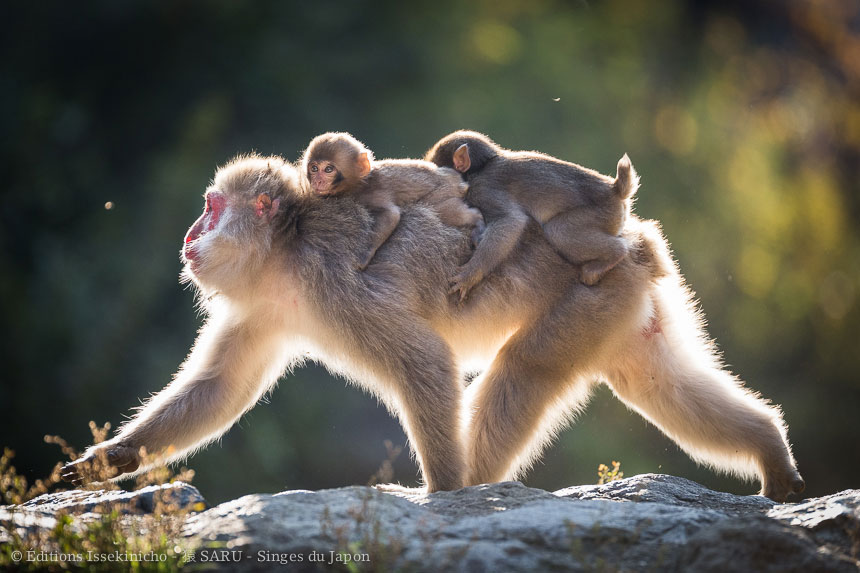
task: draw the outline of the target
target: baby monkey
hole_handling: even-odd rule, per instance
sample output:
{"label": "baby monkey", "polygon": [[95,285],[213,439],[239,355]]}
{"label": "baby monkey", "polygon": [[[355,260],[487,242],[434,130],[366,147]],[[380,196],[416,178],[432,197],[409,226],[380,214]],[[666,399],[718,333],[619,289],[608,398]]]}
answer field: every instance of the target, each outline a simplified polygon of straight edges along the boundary
{"label": "baby monkey", "polygon": [[453,226],[472,228],[471,238],[473,246],[477,244],[484,227],[483,217],[479,211],[468,206],[462,199],[469,187],[455,170],[419,160],[392,160],[374,161],[372,152],[348,133],[328,132],[313,139],[304,154],[302,164],[313,191],[319,196],[331,196],[349,193],[360,203],[369,208],[375,219],[372,234],[371,248],[358,264],[359,270],[364,270],[398,225],[400,218],[400,206],[420,200],[430,205],[438,214],[443,223]]}
{"label": "baby monkey", "polygon": [[484,241],[472,259],[454,281],[462,296],[508,254],[506,253],[481,253],[481,247],[503,249],[515,245],[529,216],[541,224],[547,240],[562,257],[581,268],[581,281],[587,285],[594,285],[627,254],[628,244],[620,235],[630,208],[631,199],[638,186],[638,177],[626,153],[617,164],[617,177],[613,179],[586,168],[541,153],[506,150],[481,133],[461,130],[444,137],[428,151],[425,158],[439,166],[451,167],[463,174],[470,187],[470,194],[482,208],[501,213],[505,224],[494,225],[492,220],[486,238],[490,239],[490,230],[497,226],[491,241]]}

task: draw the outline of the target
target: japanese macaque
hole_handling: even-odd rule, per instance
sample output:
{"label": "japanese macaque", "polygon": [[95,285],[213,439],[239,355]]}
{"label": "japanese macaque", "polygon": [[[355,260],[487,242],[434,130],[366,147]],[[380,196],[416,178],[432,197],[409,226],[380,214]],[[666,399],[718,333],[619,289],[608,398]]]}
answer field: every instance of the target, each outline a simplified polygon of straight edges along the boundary
{"label": "japanese macaque", "polygon": [[441,166],[453,168],[463,174],[470,187],[469,198],[480,196],[481,207],[503,214],[488,231],[488,240],[478,247],[475,256],[454,276],[452,292],[459,292],[461,299],[485,276],[494,270],[516,245],[530,217],[541,224],[546,238],[562,257],[581,268],[581,281],[587,285],[594,285],[627,254],[628,243],[620,234],[630,210],[631,198],[638,187],[638,177],[626,153],[619,162],[615,179],[577,165],[535,152],[515,152],[501,148],[486,136],[476,132],[460,130],[444,137],[427,152],[425,159]]}
{"label": "japanese macaque", "polygon": [[[518,243],[461,308],[448,294],[447,277],[472,254],[466,230],[442,224],[429,207],[418,202],[404,207],[400,224],[365,273],[353,265],[372,231],[373,221],[367,210],[349,197],[334,202],[306,191],[299,169],[277,157],[240,157],[220,168],[206,193],[204,213],[187,233],[182,253],[185,277],[196,285],[207,319],[185,362],[166,388],[149,399],[111,440],[92,446],[83,457],[64,467],[65,478],[77,482],[105,478],[93,469],[99,460],[111,470],[106,475],[142,471],[155,462],[184,458],[225,432],[270,389],[281,374],[308,359],[318,361],[377,395],[402,422],[429,492],[520,477],[571,416],[583,408],[594,383],[607,382],[620,399],[654,423],[698,461],[747,478],[759,477],[763,494],[778,501],[804,488],[791,453],[781,412],[744,387],[741,381],[723,368],[657,225],[630,215],[622,232],[630,251],[594,288],[581,284],[578,269],[563,260],[534,221],[526,221]],[[483,370],[464,390],[462,373]],[[489,227],[507,214],[487,209]]]}
{"label": "japanese macaque", "polygon": [[395,160],[373,161],[373,154],[361,143],[349,134],[330,132],[314,138],[305,152],[302,163],[313,191],[322,196],[350,193],[358,201],[370,209],[375,219],[370,250],[359,260],[358,269],[364,270],[377,252],[394,231],[400,219],[400,206],[420,200],[430,204],[446,224],[471,228],[473,245],[477,244],[484,225],[480,211],[470,207],[462,200],[468,188],[458,173],[448,168],[440,168],[428,162],[413,160]]}

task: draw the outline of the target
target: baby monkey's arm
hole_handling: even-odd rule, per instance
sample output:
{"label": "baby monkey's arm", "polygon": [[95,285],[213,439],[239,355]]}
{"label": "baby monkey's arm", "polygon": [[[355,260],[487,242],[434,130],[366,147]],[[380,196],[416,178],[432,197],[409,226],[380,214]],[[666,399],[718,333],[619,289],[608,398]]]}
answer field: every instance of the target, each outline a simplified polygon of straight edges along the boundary
{"label": "baby monkey's arm", "polygon": [[372,231],[371,246],[365,257],[359,262],[358,269],[363,271],[368,266],[378,250],[388,239],[396,228],[400,220],[400,209],[392,200],[391,195],[380,190],[375,190],[362,198],[362,202],[369,208],[375,220]]}

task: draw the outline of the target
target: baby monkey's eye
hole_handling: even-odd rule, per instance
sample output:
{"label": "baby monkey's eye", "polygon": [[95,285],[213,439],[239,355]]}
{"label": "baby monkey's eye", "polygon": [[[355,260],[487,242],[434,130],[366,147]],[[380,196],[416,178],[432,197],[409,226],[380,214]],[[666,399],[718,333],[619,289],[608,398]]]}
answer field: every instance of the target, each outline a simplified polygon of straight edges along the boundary
{"label": "baby monkey's eye", "polygon": [[334,167],[330,165],[329,165],[325,167],[325,173],[331,173],[334,171]]}
{"label": "baby monkey's eye", "polygon": [[314,164],[310,166],[310,171],[315,173],[319,170],[317,165],[315,164]]}

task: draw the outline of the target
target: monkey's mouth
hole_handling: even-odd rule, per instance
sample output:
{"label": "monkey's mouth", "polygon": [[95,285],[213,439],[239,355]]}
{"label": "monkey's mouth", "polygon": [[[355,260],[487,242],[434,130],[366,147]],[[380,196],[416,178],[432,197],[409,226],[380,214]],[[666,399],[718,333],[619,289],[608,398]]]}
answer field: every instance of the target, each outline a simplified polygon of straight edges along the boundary
{"label": "monkey's mouth", "polygon": [[182,254],[185,262],[192,263],[196,261],[199,255],[198,251],[195,247],[195,245],[186,243],[183,248]]}
{"label": "monkey's mouth", "polygon": [[182,256],[183,262],[187,264],[192,272],[197,272],[200,265],[200,250],[198,244],[198,240],[202,235],[202,226],[198,225],[199,221],[195,225],[191,227],[185,236],[182,251]]}
{"label": "monkey's mouth", "polygon": [[208,191],[205,197],[205,202],[204,211],[189,229],[184,238],[183,253],[184,257],[192,266],[192,270],[194,270],[194,264],[200,254],[195,243],[205,234],[214,230],[222,214],[226,207],[226,200],[222,193],[215,191]]}
{"label": "monkey's mouth", "polygon": [[191,273],[197,274],[199,270],[200,264],[199,258],[200,254],[194,244],[186,243],[183,248],[182,253],[182,257],[183,261],[187,266]]}
{"label": "monkey's mouth", "polygon": [[199,251],[197,247],[197,241],[207,232],[211,230],[212,224],[208,225],[206,220],[209,213],[209,205],[207,201],[207,209],[195,222],[188,230],[184,238],[183,245],[183,254],[185,259],[190,263],[194,263],[199,255]]}
{"label": "monkey's mouth", "polygon": [[196,241],[200,236],[201,234],[196,223],[188,232],[185,237],[182,252],[185,262],[190,263],[194,263],[199,256],[199,252],[197,248]]}

